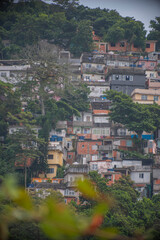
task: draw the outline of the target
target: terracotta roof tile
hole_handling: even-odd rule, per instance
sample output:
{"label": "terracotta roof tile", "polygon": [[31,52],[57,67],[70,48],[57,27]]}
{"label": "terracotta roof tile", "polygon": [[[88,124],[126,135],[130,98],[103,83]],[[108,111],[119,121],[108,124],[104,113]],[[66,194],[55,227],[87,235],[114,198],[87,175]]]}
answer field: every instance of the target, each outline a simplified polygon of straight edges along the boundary
{"label": "terracotta roof tile", "polygon": [[102,110],[93,110],[93,114],[107,114],[107,116],[110,111],[109,110],[105,110],[101,109]]}

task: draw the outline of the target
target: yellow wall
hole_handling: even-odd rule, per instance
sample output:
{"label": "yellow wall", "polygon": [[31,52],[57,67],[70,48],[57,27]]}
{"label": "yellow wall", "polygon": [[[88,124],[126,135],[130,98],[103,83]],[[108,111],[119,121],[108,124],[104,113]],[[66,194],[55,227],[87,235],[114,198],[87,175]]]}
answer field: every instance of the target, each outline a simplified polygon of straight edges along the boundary
{"label": "yellow wall", "polygon": [[49,150],[48,153],[48,155],[53,155],[53,159],[47,159],[47,161],[49,165],[52,164],[57,164],[61,166],[63,165],[63,153],[55,150]]}
{"label": "yellow wall", "polygon": [[54,173],[47,173],[47,178],[52,178],[56,176],[57,172],[57,167],[58,169],[57,165],[49,165],[49,168],[54,168]]}
{"label": "yellow wall", "polygon": [[[154,103],[154,95],[147,94],[147,100],[142,100],[141,97],[142,95],[146,95],[144,94],[143,94],[138,93],[134,94],[133,98],[132,96],[133,101],[146,104],[153,104]],[[158,101],[155,101],[159,106],[160,104],[160,96],[158,96]]]}
{"label": "yellow wall", "polygon": [[[59,151],[55,150],[49,150],[48,153],[48,155],[53,155],[53,159],[47,159],[48,167],[49,168],[54,168],[54,172],[52,173],[47,173],[46,176],[48,178],[52,178],[56,176],[58,166],[63,166],[63,153]],[[44,178],[45,176],[45,174],[39,174],[40,179],[41,178]]]}

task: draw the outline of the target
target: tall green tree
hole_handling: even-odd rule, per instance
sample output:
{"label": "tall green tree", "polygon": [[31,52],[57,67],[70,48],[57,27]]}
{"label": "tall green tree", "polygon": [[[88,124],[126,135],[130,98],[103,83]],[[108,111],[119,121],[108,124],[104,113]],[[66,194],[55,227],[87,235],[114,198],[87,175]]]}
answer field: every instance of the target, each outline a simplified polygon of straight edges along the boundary
{"label": "tall green tree", "polygon": [[79,111],[87,111],[89,107],[89,103],[88,96],[90,92],[90,91],[86,84],[80,83],[79,82],[78,86],[74,86],[73,84],[66,85],[64,89],[64,91],[62,97],[62,101],[64,101]]}
{"label": "tall green tree", "polygon": [[13,113],[11,114],[15,114],[19,112],[20,112],[21,107],[20,98],[20,94],[18,90],[13,90],[13,85],[8,83],[3,83],[5,82],[0,81],[0,136],[2,136],[6,137],[8,132],[8,112]]}
{"label": "tall green tree", "polygon": [[9,120],[12,124],[14,123],[17,127],[13,133],[9,136],[10,142],[10,148],[12,144],[16,147],[16,151],[15,164],[18,167],[22,167],[24,170],[24,177],[25,189],[27,185],[27,170],[37,158],[39,163],[40,163],[40,158],[43,158],[43,167],[42,165],[44,172],[47,167],[46,157],[43,151],[42,150],[45,143],[43,139],[38,138],[38,130],[36,133],[36,125],[35,127],[36,122],[33,117],[33,115],[29,112],[22,112],[16,115],[9,114],[8,116]]}
{"label": "tall green tree", "polygon": [[125,30],[125,38],[131,46],[131,44],[133,44],[138,47],[140,47],[144,52],[145,48],[145,44],[146,32],[144,28],[144,24],[140,21],[135,21],[135,19],[134,18],[126,17],[125,20],[126,21],[122,23],[122,25]]}
{"label": "tall green tree", "polygon": [[122,124],[130,131],[135,131],[137,134],[139,139],[141,140],[143,131],[150,132],[156,130],[155,120],[154,117],[149,109],[147,105],[133,102],[133,101],[130,96],[127,95],[116,91],[113,90],[106,92],[106,98],[112,101],[111,106],[112,106],[110,116],[112,120],[113,121]]}
{"label": "tall green tree", "polygon": [[77,56],[79,56],[84,52],[89,52],[93,49],[93,45],[92,32],[91,22],[87,20],[81,20],[77,25],[77,27],[76,32],[74,36],[71,40],[70,47],[70,51]]}
{"label": "tall green tree", "polygon": [[147,39],[150,40],[157,40],[156,49],[158,52],[160,49],[160,17],[156,17],[155,20],[151,20],[150,23],[150,27],[152,28],[148,35],[147,34]]}
{"label": "tall green tree", "polygon": [[115,25],[114,25],[111,27],[109,29],[105,38],[103,39],[106,41],[113,43],[119,42],[119,41],[124,39],[125,31],[122,27],[118,26],[117,25],[116,23]]}

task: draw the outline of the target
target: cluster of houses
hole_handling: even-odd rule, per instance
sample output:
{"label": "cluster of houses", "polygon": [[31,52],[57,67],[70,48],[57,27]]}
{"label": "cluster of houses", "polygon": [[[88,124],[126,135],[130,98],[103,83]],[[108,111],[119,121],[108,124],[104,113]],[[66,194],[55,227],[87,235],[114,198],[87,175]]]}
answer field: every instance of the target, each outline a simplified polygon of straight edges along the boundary
{"label": "cluster of houses", "polygon": [[[69,51],[61,51],[59,54],[59,61],[69,63],[71,83],[77,85],[81,82],[85,82],[90,90],[89,98],[90,106],[88,112],[81,112],[79,117],[74,115],[70,121],[59,121],[54,129],[50,132],[50,136],[48,148],[48,172],[39,174],[40,175],[32,179],[32,183],[28,186],[28,191],[33,192],[43,188],[44,192],[50,189],[61,191],[66,203],[72,200],[79,202],[79,194],[75,191],[76,179],[80,178],[82,179],[91,171],[96,171],[108,180],[108,186],[111,186],[117,180],[124,175],[129,175],[141,197],[145,196],[149,197],[160,192],[160,157],[159,153],[160,147],[160,130],[157,130],[156,134],[144,132],[142,136],[144,153],[154,155],[154,159],[146,159],[126,158],[122,150],[135,151],[134,140],[135,133],[130,131],[120,124],[113,123],[109,117],[111,102],[105,97],[104,92],[112,89],[126,94],[132,97],[133,101],[144,104],[152,104],[155,102],[160,105],[160,52],[155,52],[155,41],[146,42],[146,54],[140,54],[135,47],[128,50],[126,41],[118,43],[114,46],[102,42],[94,36],[96,49],[91,53],[83,53],[79,59],[72,58]],[[13,78],[18,74],[23,76],[28,66],[24,64],[20,65],[14,61],[0,61],[0,80],[5,80],[6,77]],[[65,165],[64,178],[56,178],[58,168]],[[13,126],[11,126],[9,131],[14,131]]]}

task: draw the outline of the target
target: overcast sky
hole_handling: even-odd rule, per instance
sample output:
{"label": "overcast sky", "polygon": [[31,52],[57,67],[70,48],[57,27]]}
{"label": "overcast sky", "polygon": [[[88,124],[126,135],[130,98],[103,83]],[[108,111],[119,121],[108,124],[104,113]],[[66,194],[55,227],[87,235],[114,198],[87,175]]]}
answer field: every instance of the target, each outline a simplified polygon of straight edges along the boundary
{"label": "overcast sky", "polygon": [[99,7],[102,9],[106,8],[107,9],[116,9],[119,14],[124,17],[129,16],[129,17],[133,17],[137,20],[139,20],[143,22],[145,26],[145,28],[148,32],[150,30],[149,26],[150,24],[150,20],[156,19],[155,18],[156,16],[160,16],[160,0],[79,0],[79,3],[90,8],[94,8]]}

